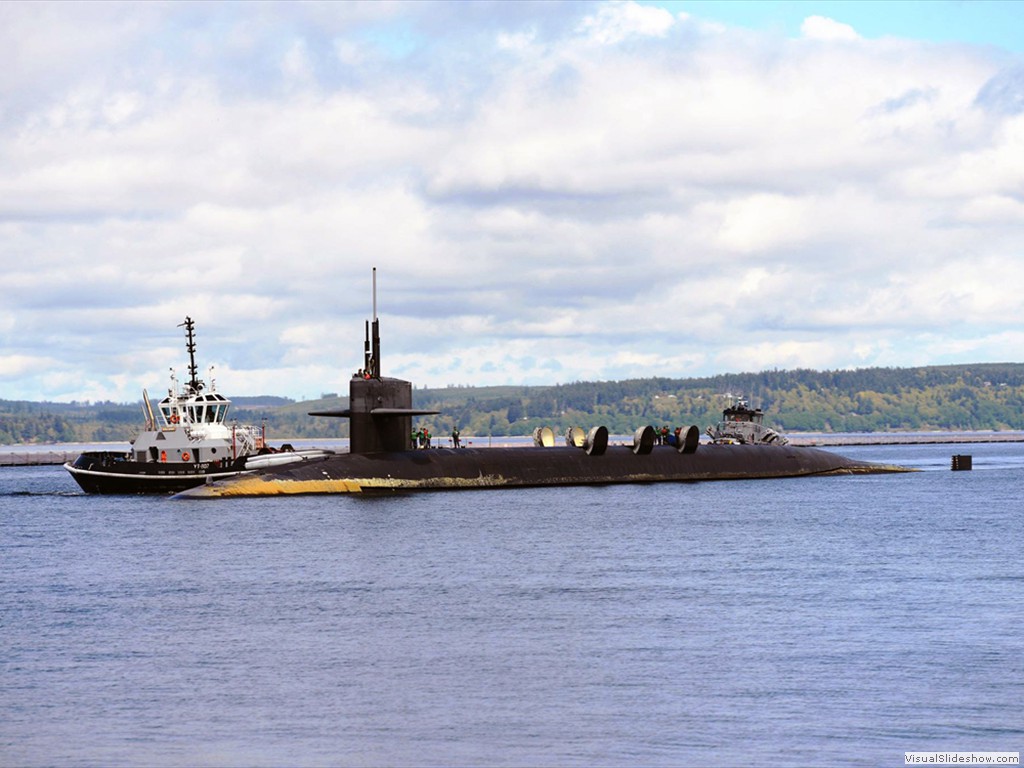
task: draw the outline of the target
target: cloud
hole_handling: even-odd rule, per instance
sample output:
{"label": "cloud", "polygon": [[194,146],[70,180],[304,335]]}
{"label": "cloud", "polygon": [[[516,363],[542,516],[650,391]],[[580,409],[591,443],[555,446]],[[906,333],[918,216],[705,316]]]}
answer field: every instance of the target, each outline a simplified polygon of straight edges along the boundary
{"label": "cloud", "polygon": [[861,39],[852,26],[823,16],[813,15],[806,18],[801,26],[801,32],[805,38],[815,40],[831,42],[838,41],[855,41]]}
{"label": "cloud", "polygon": [[579,30],[588,38],[600,44],[614,45],[632,37],[645,36],[664,37],[677,21],[671,13],[664,9],[621,0],[612,0],[611,2],[600,4],[596,13],[586,17],[580,22]]}
{"label": "cloud", "polygon": [[141,5],[90,14],[73,5],[5,5],[0,37],[16,66],[0,73],[5,140],[0,146],[0,258],[6,289],[0,312],[2,398],[135,399],[143,386],[159,392],[170,367],[185,368],[181,323],[186,313],[197,320],[201,366],[213,364],[226,394],[310,395],[341,389],[361,362],[363,321],[370,313],[370,268],[378,267],[384,372],[428,385],[534,383],[660,375],[708,375],[729,370],[948,362],[956,349],[978,361],[1004,359],[1020,300],[1024,123],[1015,102],[1019,66],[983,49],[858,38],[851,28],[824,18],[806,20],[802,40],[732,30],[649,6],[624,2],[597,4],[377,4]]}
{"label": "cloud", "polygon": [[978,92],[976,103],[983,108],[1005,115],[1018,115],[1024,112],[1024,65],[1016,63],[1011,66],[998,72],[989,79]]}

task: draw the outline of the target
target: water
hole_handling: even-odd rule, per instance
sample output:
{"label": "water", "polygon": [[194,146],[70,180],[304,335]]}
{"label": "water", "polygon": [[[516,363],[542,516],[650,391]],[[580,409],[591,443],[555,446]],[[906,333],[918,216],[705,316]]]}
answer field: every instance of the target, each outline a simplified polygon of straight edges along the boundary
{"label": "water", "polygon": [[[903,750],[1020,751],[1024,745],[1024,567],[1021,562],[1024,444],[874,447],[843,448],[850,457],[911,465],[928,471],[905,475],[591,488],[455,492],[373,498],[335,496],[200,502],[84,496],[59,466],[0,469],[0,764],[14,766],[623,765],[901,765]],[[973,454],[973,472],[949,472],[952,453]]]}

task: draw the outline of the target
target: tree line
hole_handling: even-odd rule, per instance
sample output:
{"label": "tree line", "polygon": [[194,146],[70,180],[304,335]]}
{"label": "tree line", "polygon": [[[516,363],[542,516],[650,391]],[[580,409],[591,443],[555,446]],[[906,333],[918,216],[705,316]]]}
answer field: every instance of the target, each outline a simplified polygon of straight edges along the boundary
{"label": "tree line", "polygon": [[[1024,364],[979,364],[912,368],[872,368],[846,371],[776,370],[685,379],[657,377],[604,382],[578,382],[549,386],[461,387],[413,390],[414,407],[441,411],[440,415],[419,417],[414,422],[443,438],[457,425],[464,436],[530,435],[540,425],[563,431],[569,427],[605,426],[614,434],[631,434],[638,426],[709,426],[720,419],[722,410],[740,396],[764,410],[766,423],[784,432],[832,432],[1024,430]],[[142,403],[42,403],[0,400],[0,443],[71,442],[126,442],[142,427]],[[309,417],[307,411],[347,408],[347,398],[331,394],[317,400],[298,403],[284,398],[236,398],[230,417],[241,423],[265,423],[270,439],[348,437],[348,419]]]}

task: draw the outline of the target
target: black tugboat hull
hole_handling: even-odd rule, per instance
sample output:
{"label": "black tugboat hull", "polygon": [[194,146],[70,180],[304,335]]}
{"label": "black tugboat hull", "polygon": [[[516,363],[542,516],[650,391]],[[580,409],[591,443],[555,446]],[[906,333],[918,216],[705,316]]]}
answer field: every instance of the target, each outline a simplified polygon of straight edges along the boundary
{"label": "black tugboat hull", "polygon": [[215,480],[222,480],[242,474],[242,468],[226,468],[209,464],[197,464],[142,462],[124,460],[123,455],[104,452],[87,452],[78,457],[75,461],[64,465],[83,491],[90,494],[127,495],[167,495],[182,492]]}
{"label": "black tugboat hull", "polygon": [[795,477],[814,475],[901,472],[903,468],[851,460],[832,452],[813,448],[765,445],[711,445],[702,445],[694,453],[682,453],[670,446],[657,446],[647,454],[635,453],[629,446],[610,446],[603,455],[592,455],[574,447],[521,448],[439,449],[341,455],[292,467],[264,471],[200,486],[179,495],[186,498],[246,497],[291,494],[345,493],[592,485]]}

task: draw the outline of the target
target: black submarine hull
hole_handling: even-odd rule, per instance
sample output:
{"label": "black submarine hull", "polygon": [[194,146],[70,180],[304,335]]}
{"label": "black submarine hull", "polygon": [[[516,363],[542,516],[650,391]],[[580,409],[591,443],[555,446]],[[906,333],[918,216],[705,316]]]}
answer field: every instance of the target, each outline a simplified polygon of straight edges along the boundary
{"label": "black submarine hull", "polygon": [[609,446],[602,455],[592,455],[577,447],[448,448],[338,455],[292,467],[287,466],[211,483],[178,494],[182,498],[215,498],[307,494],[510,488],[776,478],[818,475],[905,472],[904,468],[852,460],[823,449],[787,446],[702,444],[696,452],[684,453],[671,446],[656,446],[647,453],[638,453],[628,446]]}

